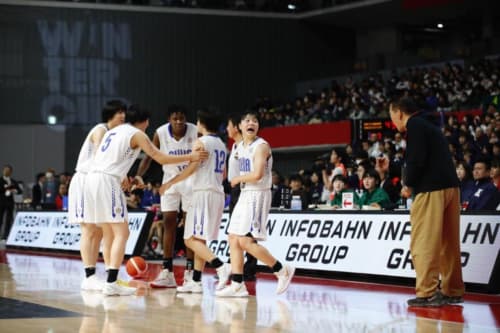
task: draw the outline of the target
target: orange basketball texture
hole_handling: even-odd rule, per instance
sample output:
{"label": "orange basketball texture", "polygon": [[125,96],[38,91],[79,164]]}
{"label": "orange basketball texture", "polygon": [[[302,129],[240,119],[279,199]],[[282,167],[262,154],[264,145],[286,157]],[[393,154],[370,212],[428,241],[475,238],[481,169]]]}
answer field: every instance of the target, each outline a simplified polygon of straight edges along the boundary
{"label": "orange basketball texture", "polygon": [[136,256],[129,259],[126,264],[126,269],[129,276],[133,277],[133,278],[142,276],[147,270],[148,269],[148,265],[146,261],[141,257],[140,256]]}

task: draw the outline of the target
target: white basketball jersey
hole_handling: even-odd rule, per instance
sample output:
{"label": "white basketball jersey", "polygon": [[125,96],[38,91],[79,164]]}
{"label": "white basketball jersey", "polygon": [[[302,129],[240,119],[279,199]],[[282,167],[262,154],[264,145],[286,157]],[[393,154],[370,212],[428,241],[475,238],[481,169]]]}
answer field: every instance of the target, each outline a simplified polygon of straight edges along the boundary
{"label": "white basketball jersey", "polygon": [[[242,143],[238,145],[237,149],[239,165],[239,171],[240,175],[244,175],[249,173],[254,170],[254,160],[256,147],[257,147],[261,144],[268,144],[263,138],[257,137],[250,145],[246,146]],[[272,155],[270,155],[267,160],[266,163],[263,177],[259,181],[255,183],[250,183],[240,184],[242,191],[247,190],[270,190],[272,185],[272,168],[273,162]]]}
{"label": "white basketball jersey", "polygon": [[[238,144],[234,143],[233,144],[232,149],[229,158],[228,163],[228,167],[227,178],[229,182],[233,178],[239,175],[239,165],[237,149]],[[240,141],[240,145],[242,144]]]}
{"label": "white basketball jersey", "polygon": [[[171,125],[168,123],[161,126],[156,130],[160,144],[160,150],[166,154],[171,155],[184,155],[192,153],[192,145],[198,139],[197,126],[191,123],[186,123],[187,128],[184,136],[179,140],[175,139],[172,132]],[[163,165],[164,181],[165,181],[173,177],[182,171],[190,162],[183,162],[176,164],[169,164]]]}
{"label": "white basketball jersey", "polygon": [[227,152],[225,145],[220,138],[214,135],[205,135],[198,139],[204,144],[204,149],[210,154],[207,160],[200,163],[198,170],[194,173],[192,177],[193,191],[200,190],[213,190],[222,193],[224,192],[222,184],[223,180],[223,175],[226,164]]}
{"label": "white basketball jersey", "polygon": [[101,142],[98,148],[92,163],[91,172],[100,172],[117,177],[121,180],[125,178],[128,172],[137,158],[140,152],[141,148],[132,149],[130,146],[130,142],[133,136],[141,130],[129,124],[124,124],[116,127],[106,133]]}
{"label": "white basketball jersey", "polygon": [[104,128],[107,132],[107,128],[104,123],[100,123],[93,127],[88,134],[80,150],[75,170],[78,172],[82,172],[87,173],[90,169],[95,152],[98,148],[98,144],[93,143],[90,139],[96,130],[100,128]]}

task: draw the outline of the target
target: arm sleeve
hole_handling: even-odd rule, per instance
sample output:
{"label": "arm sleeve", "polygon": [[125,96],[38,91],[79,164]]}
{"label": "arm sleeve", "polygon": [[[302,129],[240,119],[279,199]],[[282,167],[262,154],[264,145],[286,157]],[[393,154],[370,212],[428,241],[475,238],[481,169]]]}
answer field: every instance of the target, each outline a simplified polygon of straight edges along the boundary
{"label": "arm sleeve", "polygon": [[427,152],[425,132],[423,130],[419,125],[414,123],[409,126],[407,133],[408,133],[408,140],[406,152],[406,160],[404,173],[404,183],[406,186],[413,187],[417,184],[422,174],[425,167],[429,167],[431,166],[426,166]]}

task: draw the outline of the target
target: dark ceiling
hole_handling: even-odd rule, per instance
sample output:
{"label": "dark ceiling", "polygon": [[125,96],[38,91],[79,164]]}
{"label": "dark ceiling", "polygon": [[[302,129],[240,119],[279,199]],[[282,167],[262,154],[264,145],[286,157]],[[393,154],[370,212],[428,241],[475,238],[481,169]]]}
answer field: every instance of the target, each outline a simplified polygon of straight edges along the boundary
{"label": "dark ceiling", "polygon": [[[435,27],[439,21],[449,26],[455,26],[475,24],[481,26],[485,17],[494,23],[500,12],[500,0],[81,0],[45,1],[0,0],[0,4],[4,3],[27,4],[45,3],[60,6],[77,6],[83,8],[99,8],[116,9],[117,5],[126,10],[157,11],[162,11],[214,15],[247,16],[262,16],[302,20],[311,23],[356,30],[383,27],[411,27],[424,28]],[[297,5],[297,9],[293,11],[288,10],[287,6],[292,4]],[[148,4],[141,6],[137,4]]]}
{"label": "dark ceiling", "polygon": [[[346,28],[357,29],[365,29],[386,26],[408,26],[435,27],[438,22],[448,23],[454,25],[460,24],[461,21],[465,22],[476,21],[479,25],[485,15],[496,15],[500,9],[500,1],[478,0],[461,0],[435,1],[442,3],[439,5],[427,5],[416,8],[404,8],[405,0],[368,0],[349,4],[330,7],[331,8],[309,11],[304,13],[298,14],[300,18],[310,22],[328,25],[333,25]],[[420,1],[427,4],[430,1]]]}

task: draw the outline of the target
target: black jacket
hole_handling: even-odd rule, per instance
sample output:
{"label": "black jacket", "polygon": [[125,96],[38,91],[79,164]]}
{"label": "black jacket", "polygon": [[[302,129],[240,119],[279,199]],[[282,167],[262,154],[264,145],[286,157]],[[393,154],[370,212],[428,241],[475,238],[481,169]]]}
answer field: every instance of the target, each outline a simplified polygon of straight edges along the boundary
{"label": "black jacket", "polygon": [[7,186],[7,183],[3,177],[4,176],[0,176],[0,206],[7,207],[14,207],[14,193],[10,193],[10,195],[7,195],[8,191],[9,191],[14,189],[18,191],[15,194],[21,194],[22,192],[21,188],[19,186],[18,182],[14,180],[11,177],[11,184]]}
{"label": "black jacket", "polygon": [[409,119],[406,125],[407,131],[407,145],[405,155],[405,165],[403,177],[405,185],[412,187],[415,195],[422,192],[430,192],[455,187],[459,187],[459,182],[453,162],[451,154],[448,147],[448,142],[438,127],[416,114]]}
{"label": "black jacket", "polygon": [[467,210],[495,210],[499,203],[499,191],[493,183],[490,177],[485,178],[477,180],[472,183],[469,188],[470,195],[463,200],[468,202]]}
{"label": "black jacket", "polygon": [[32,191],[32,206],[35,207],[43,202],[43,191],[42,187],[39,183],[35,183],[33,186]]}

